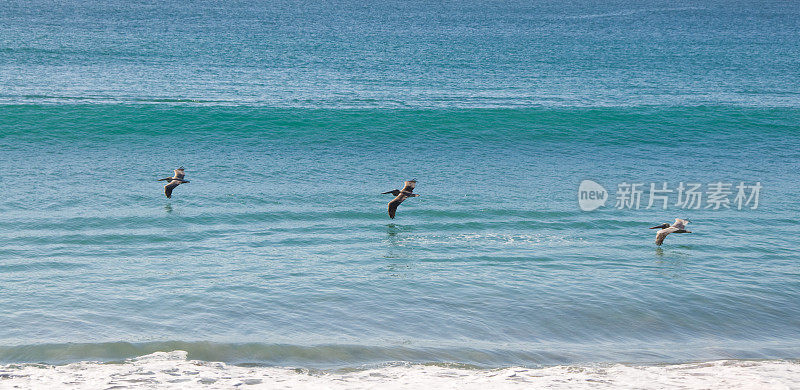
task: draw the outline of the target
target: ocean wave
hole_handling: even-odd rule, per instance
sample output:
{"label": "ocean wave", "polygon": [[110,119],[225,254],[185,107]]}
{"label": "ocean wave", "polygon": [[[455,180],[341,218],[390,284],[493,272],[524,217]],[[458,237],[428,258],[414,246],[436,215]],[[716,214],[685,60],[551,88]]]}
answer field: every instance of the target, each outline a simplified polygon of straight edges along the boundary
{"label": "ocean wave", "polygon": [[[141,136],[191,136],[195,146],[208,138],[216,144],[226,140],[255,145],[271,142],[308,139],[308,145],[329,143],[357,145],[361,148],[397,143],[412,137],[415,141],[457,141],[463,144],[473,141],[484,142],[559,141],[608,144],[663,144],[663,131],[675,132],[669,143],[703,139],[711,134],[721,137],[744,135],[758,137],[774,134],[794,135],[800,111],[795,107],[679,106],[671,105],[618,107],[442,108],[395,109],[391,108],[285,108],[238,106],[167,106],[132,104],[72,104],[66,105],[16,104],[3,106],[0,118],[6,124],[0,137],[32,142],[106,140],[110,137]],[[123,138],[132,148],[142,139]]]}
{"label": "ocean wave", "polygon": [[168,352],[158,352],[112,364],[93,362],[81,362],[58,366],[39,364],[15,364],[0,366],[0,384],[11,387],[38,388],[67,385],[71,388],[139,388],[172,389],[197,388],[224,389],[241,387],[246,388],[294,389],[299,388],[358,389],[390,388],[401,389],[433,388],[442,389],[526,388],[557,389],[669,389],[790,388],[800,382],[800,362],[781,360],[725,360],[665,365],[594,364],[590,365],[562,365],[536,368],[514,367],[491,369],[479,369],[461,365],[392,363],[380,367],[327,371],[288,367],[238,366],[217,362],[188,360],[186,351],[175,350]]}

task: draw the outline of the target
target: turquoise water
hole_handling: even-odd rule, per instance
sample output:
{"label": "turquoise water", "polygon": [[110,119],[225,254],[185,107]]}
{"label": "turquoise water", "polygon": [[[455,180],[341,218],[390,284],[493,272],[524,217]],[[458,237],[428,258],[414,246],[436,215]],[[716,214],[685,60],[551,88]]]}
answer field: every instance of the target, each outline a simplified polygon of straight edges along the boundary
{"label": "turquoise water", "polygon": [[[0,16],[0,333],[0,362],[116,361],[157,351],[186,350],[190,359],[316,368],[355,367],[391,362],[448,362],[487,367],[614,362],[679,362],[716,359],[782,359],[800,356],[800,268],[797,255],[800,122],[798,10],[786,3],[742,4],[698,2],[676,4],[580,3],[382,3],[377,5],[292,3],[202,2],[187,8],[176,2],[51,4],[13,3]],[[763,184],[758,209],[679,209],[618,209],[613,206],[618,183],[719,182]],[[593,179],[611,192],[606,208],[581,212],[576,198],[579,182]],[[418,197],[405,201],[392,221],[386,214],[387,192],[416,177]],[[653,225],[689,217],[693,234],[669,236],[662,248],[655,247]],[[159,179],[182,164],[189,181],[166,200]]]}

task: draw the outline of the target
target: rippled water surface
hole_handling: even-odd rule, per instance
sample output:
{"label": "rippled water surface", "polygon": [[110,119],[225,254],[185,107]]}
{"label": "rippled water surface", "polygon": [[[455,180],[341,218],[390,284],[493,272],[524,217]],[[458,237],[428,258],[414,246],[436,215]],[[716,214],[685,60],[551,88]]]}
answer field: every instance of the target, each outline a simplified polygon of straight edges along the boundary
{"label": "rippled water surface", "polygon": [[[800,343],[800,295],[796,211],[797,111],[792,109],[660,108],[477,110],[332,110],[91,105],[71,106],[5,106],[2,170],[0,295],[2,358],[7,361],[48,361],[135,356],[159,350],[186,349],[194,359],[332,366],[387,361],[452,361],[483,365],[565,363],[595,361],[680,361],[711,358],[776,358],[796,356]],[[619,181],[761,182],[763,187],[758,210],[657,209],[619,210],[613,204],[589,213],[578,209],[577,184],[589,177],[614,192]],[[694,234],[670,236],[662,248],[656,248],[649,227],[678,216],[691,218]],[[404,201],[393,221],[386,214],[387,192],[413,177],[422,196]],[[182,164],[191,183],[177,187],[171,200],[163,197],[160,179]]]}

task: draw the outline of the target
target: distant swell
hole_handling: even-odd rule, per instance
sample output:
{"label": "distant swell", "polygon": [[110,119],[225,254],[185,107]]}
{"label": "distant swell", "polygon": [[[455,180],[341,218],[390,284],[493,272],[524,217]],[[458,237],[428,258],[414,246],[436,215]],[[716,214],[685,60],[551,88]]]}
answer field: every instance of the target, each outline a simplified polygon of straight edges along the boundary
{"label": "distant swell", "polygon": [[[37,142],[118,139],[134,142],[147,136],[179,134],[190,135],[200,142],[208,137],[223,139],[230,137],[252,143],[283,140],[287,138],[325,144],[335,142],[364,147],[363,141],[390,143],[412,138],[446,141],[458,140],[463,146],[475,141],[494,142],[520,140],[585,142],[602,145],[637,144],[659,144],[665,142],[662,131],[667,128],[674,132],[668,141],[675,142],[699,141],[712,134],[727,140],[731,131],[740,134],[744,132],[753,137],[767,137],[779,134],[791,134],[800,116],[798,108],[718,106],[658,106],[530,108],[396,109],[385,108],[333,109],[210,106],[90,104],[45,105],[39,104],[2,105],[0,119],[4,125],[0,139]],[[137,138],[124,138],[133,135]]]}

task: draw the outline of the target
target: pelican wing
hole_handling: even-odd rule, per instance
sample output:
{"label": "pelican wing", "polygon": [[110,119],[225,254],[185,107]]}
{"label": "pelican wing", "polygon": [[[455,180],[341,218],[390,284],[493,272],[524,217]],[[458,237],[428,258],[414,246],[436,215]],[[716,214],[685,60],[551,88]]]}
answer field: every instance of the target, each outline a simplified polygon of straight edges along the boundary
{"label": "pelican wing", "polygon": [[167,198],[171,198],[171,195],[174,188],[181,184],[180,180],[173,180],[164,186],[164,192]]}
{"label": "pelican wing", "polygon": [[660,246],[663,242],[666,237],[666,236],[679,230],[681,230],[675,227],[670,227],[668,228],[662,229],[657,232],[656,241],[655,240],[656,245]]}
{"label": "pelican wing", "polygon": [[402,190],[402,192],[406,192],[410,193],[413,192],[414,189],[416,184],[416,181],[412,180],[410,181],[406,181],[404,182],[404,186]]}
{"label": "pelican wing", "polygon": [[397,208],[407,197],[407,196],[401,193],[388,203],[388,211],[390,218],[394,219],[396,212]]}
{"label": "pelican wing", "polygon": [[178,169],[174,170],[174,178],[180,180],[181,180],[184,178],[185,174],[183,169]]}
{"label": "pelican wing", "polygon": [[684,229],[689,222],[688,220],[687,220],[676,218],[675,223],[672,224],[671,227],[674,227],[678,229],[679,230]]}

